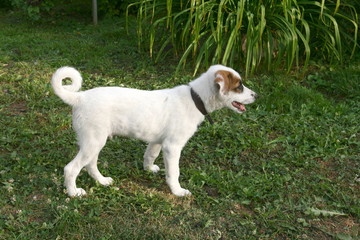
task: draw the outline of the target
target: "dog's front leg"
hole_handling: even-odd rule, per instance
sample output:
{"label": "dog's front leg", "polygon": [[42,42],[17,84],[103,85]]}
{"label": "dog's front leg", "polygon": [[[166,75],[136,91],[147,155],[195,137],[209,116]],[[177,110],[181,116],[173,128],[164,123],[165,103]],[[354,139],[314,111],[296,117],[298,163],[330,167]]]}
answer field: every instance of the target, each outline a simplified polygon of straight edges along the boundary
{"label": "dog's front leg", "polygon": [[170,189],[173,194],[180,197],[188,195],[192,195],[190,191],[181,187],[179,181],[180,170],[179,169],[179,161],[182,148],[182,146],[173,145],[169,145],[165,144],[164,146],[163,144],[163,150],[165,166],[166,174],[166,181]]}

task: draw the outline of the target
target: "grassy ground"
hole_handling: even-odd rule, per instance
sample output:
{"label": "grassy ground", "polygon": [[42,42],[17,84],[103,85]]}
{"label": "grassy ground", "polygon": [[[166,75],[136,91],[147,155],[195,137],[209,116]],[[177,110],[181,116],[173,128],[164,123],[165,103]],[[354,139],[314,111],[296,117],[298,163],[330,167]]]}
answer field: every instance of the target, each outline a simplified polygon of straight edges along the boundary
{"label": "grassy ground", "polygon": [[[115,179],[115,184],[110,187],[99,186],[84,171],[78,179],[78,184],[90,193],[87,197],[70,199],[63,192],[63,167],[73,158],[77,151],[75,136],[71,128],[71,109],[54,95],[49,84],[52,73],[59,67],[69,65],[79,68],[84,78],[84,89],[100,86],[120,85],[145,89],[158,89],[186,83],[191,79],[190,74],[184,73],[177,77],[172,77],[175,67],[171,60],[154,66],[145,53],[138,50],[134,27],[127,36],[122,19],[103,19],[97,27],[91,26],[87,20],[75,16],[70,12],[50,17],[37,24],[28,23],[16,14],[0,10],[0,113],[1,119],[0,178],[0,239],[358,239],[360,235],[360,184],[359,121],[360,61],[344,67],[323,67],[304,76],[296,77],[280,74],[264,75],[248,79],[246,83],[263,97],[255,104],[248,107],[248,112],[240,116],[226,109],[211,115],[216,122],[213,127],[205,121],[183,151],[181,162],[181,183],[194,194],[189,198],[176,198],[170,194],[164,180],[164,170],[155,175],[142,171],[142,160],[145,144],[137,140],[118,138],[108,142],[100,156],[99,170]],[[163,167],[161,157],[157,162]]]}

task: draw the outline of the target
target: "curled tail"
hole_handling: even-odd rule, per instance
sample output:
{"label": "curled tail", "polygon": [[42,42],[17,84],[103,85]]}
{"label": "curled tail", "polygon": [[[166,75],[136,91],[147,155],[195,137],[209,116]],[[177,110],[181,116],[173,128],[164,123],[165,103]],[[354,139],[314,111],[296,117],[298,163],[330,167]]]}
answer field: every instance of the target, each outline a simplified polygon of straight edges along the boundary
{"label": "curled tail", "polygon": [[[75,69],[71,67],[62,67],[57,70],[52,77],[51,83],[55,93],[58,96],[66,103],[72,106],[76,104],[78,101],[80,96],[78,92],[81,87],[82,83],[82,78],[79,72]],[[62,85],[62,80],[66,78],[70,78],[72,82],[70,85]]]}

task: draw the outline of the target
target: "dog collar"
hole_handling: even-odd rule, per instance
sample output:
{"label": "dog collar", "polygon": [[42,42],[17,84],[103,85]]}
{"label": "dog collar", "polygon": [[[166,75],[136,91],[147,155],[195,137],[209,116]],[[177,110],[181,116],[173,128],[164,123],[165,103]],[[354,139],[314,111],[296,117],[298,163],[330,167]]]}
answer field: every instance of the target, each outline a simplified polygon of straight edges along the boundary
{"label": "dog collar", "polygon": [[199,95],[190,87],[191,96],[194,103],[198,110],[207,118],[210,123],[210,124],[214,124],[213,120],[212,119],[207,111],[203,102]]}

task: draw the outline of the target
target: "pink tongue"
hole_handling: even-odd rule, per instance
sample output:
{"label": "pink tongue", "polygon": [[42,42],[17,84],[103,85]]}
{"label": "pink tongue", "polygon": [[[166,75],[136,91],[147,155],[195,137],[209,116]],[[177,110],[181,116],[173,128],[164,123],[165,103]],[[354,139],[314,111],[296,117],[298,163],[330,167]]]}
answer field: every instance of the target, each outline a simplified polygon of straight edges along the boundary
{"label": "pink tongue", "polygon": [[240,105],[239,109],[242,111],[246,111],[245,105],[241,104]]}
{"label": "pink tongue", "polygon": [[235,101],[231,103],[233,104],[232,105],[238,109],[243,112],[247,110],[246,109],[245,105]]}

